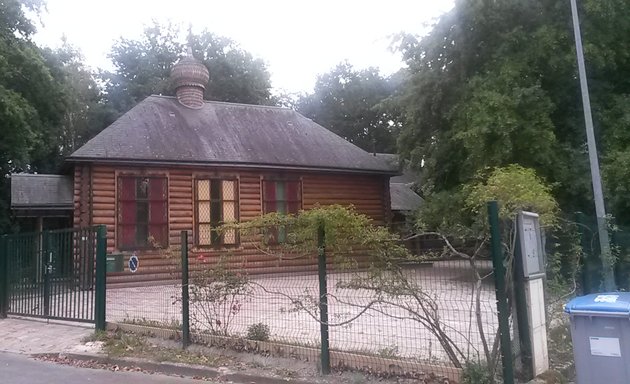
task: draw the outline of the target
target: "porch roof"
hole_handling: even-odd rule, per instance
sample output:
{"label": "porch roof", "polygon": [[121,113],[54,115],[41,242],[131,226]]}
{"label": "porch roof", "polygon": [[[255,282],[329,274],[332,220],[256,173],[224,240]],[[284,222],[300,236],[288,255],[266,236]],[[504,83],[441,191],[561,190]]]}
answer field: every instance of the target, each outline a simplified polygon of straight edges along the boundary
{"label": "porch roof", "polygon": [[65,216],[67,212],[73,209],[73,181],[71,176],[43,174],[13,174],[11,177],[11,208],[17,216]]}

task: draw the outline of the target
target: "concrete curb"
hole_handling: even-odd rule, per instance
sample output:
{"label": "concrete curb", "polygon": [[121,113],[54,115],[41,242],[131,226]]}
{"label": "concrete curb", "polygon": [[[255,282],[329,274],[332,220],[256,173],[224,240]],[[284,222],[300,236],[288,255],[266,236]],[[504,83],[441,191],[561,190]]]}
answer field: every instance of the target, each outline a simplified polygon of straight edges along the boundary
{"label": "concrete curb", "polygon": [[130,368],[139,368],[148,371],[171,375],[193,377],[203,377],[205,378],[232,381],[236,383],[261,384],[281,384],[289,382],[297,384],[313,384],[315,383],[290,379],[275,378],[264,376],[242,373],[228,372],[204,366],[165,362],[156,362],[145,359],[137,358],[122,358],[110,357],[106,355],[96,354],[68,353],[61,353],[57,356],[82,361],[93,361],[104,364],[113,365]]}

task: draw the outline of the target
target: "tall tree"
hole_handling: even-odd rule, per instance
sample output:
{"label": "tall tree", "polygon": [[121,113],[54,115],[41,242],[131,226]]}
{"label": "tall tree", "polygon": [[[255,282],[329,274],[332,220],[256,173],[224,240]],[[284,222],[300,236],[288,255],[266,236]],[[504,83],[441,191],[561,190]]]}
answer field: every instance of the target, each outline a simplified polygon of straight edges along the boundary
{"label": "tall tree", "polygon": [[67,156],[114,121],[116,115],[111,106],[105,102],[101,89],[96,82],[95,75],[83,62],[84,58],[79,50],[67,42],[64,38],[60,47],[53,50],[48,48],[44,50],[44,56],[51,70],[53,77],[57,80],[58,86],[63,94],[65,104],[58,147],[61,156]]}
{"label": "tall tree", "polygon": [[[173,95],[173,91],[170,87],[169,78],[171,68],[186,52],[185,46],[180,39],[181,32],[179,28],[170,24],[166,25],[155,24],[146,28],[142,37],[138,40],[122,38],[114,44],[109,56],[115,67],[115,72],[106,72],[101,75],[106,84],[107,98],[114,108],[121,113],[126,111],[151,94]],[[271,87],[269,74],[263,61],[256,59],[230,39],[218,36],[207,31],[196,35],[189,34],[188,41],[195,57],[203,61],[209,69],[210,77],[205,96],[209,100],[255,104],[270,104]]]}
{"label": "tall tree", "polygon": [[363,70],[355,70],[349,63],[343,63],[338,65],[331,71],[318,77],[313,93],[300,98],[297,104],[298,111],[351,142],[367,151],[386,152],[396,152],[396,136],[399,130],[398,117],[388,100],[395,90],[395,82],[393,78],[383,78],[375,67]]}
{"label": "tall tree", "polygon": [[25,9],[38,12],[42,4],[37,1],[28,1],[8,0],[0,3],[0,123],[0,199],[0,232],[7,230],[10,224],[8,209],[9,203],[9,188],[8,175],[13,172],[22,171],[35,171],[46,168],[48,155],[55,153],[63,115],[64,104],[62,95],[41,51],[30,39],[36,29],[25,14]]}
{"label": "tall tree", "polygon": [[[456,0],[453,10],[444,15],[425,38],[404,37],[401,46],[408,66],[404,95],[398,100],[404,115],[404,128],[399,141],[402,153],[423,171],[428,189],[436,192],[457,190],[485,168],[517,163],[534,169],[555,186],[554,192],[563,210],[592,210],[589,175],[569,6],[567,2],[559,0]],[[591,94],[605,167],[614,161],[607,160],[612,147],[606,144],[611,131],[622,132],[629,126],[617,117],[620,113],[619,103],[628,93],[630,62],[626,47],[630,44],[629,22],[626,16],[630,10],[630,2],[619,0],[585,0],[582,4],[583,33],[591,87]],[[614,140],[625,152],[629,144]],[[607,185],[615,184],[612,170]]]}

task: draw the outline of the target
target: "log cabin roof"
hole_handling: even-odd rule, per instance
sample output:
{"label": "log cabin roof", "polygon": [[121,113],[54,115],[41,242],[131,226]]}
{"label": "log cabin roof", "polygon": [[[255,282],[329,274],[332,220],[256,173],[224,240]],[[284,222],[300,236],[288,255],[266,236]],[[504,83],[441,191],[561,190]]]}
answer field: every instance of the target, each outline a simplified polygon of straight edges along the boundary
{"label": "log cabin roof", "polygon": [[414,211],[420,207],[423,203],[423,199],[411,189],[409,185],[405,183],[397,183],[391,182],[390,185],[391,207],[392,211]]}
{"label": "log cabin roof", "polygon": [[200,109],[193,109],[183,106],[174,97],[149,96],[72,154],[68,159],[72,162],[89,161],[134,163],[139,162],[151,162],[167,164],[202,164],[227,166],[325,170],[367,173],[398,174],[398,167],[361,149],[293,110],[285,108],[206,101]]}
{"label": "log cabin roof", "polygon": [[11,207],[18,216],[29,216],[32,214],[42,214],[46,216],[54,216],[52,212],[72,210],[73,206],[73,182],[72,177],[68,176],[44,174],[13,174],[11,177]]}
{"label": "log cabin roof", "polygon": [[395,183],[413,184],[415,183],[419,184],[421,179],[421,175],[417,172],[411,169],[409,162],[405,160],[400,158],[399,154],[381,153],[377,153],[376,156],[387,162],[394,167],[400,170],[399,175],[393,176],[390,180],[390,182]]}

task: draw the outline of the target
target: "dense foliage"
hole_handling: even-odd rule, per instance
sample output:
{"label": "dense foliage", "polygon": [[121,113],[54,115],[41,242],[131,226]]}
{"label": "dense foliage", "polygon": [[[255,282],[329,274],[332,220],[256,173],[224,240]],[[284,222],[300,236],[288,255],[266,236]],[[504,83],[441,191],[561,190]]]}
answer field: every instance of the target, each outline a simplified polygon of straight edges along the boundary
{"label": "dense foliage", "polygon": [[[423,38],[404,37],[401,46],[408,67],[404,94],[399,100],[404,117],[403,131],[398,141],[401,150],[425,175],[425,193],[449,193],[461,191],[462,185],[471,183],[481,169],[516,164],[533,169],[552,186],[554,195],[565,212],[592,211],[591,191],[569,3],[558,0],[495,1],[457,0],[452,10],[440,18],[430,34]],[[624,222],[630,220],[630,213],[623,192],[628,189],[627,166],[630,125],[626,106],[630,89],[630,56],[625,48],[630,41],[630,21],[626,16],[630,10],[630,3],[618,0],[586,0],[581,2],[582,31],[593,107],[609,201],[614,215]]]}
{"label": "dense foliage", "polygon": [[[9,174],[18,172],[59,173],[64,158],[109,125],[120,115],[151,94],[172,94],[168,80],[171,67],[185,52],[179,30],[172,26],[152,25],[147,28],[142,38],[138,40],[121,38],[113,47],[110,55],[116,71],[96,73],[85,65],[80,51],[64,40],[58,49],[40,48],[31,40],[36,28],[27,15],[27,11],[37,15],[44,4],[37,0],[11,0],[0,3],[0,123],[0,233],[18,229],[10,216]],[[206,99],[257,104],[272,104],[269,74],[264,63],[242,49],[232,40],[205,31],[199,34],[189,34],[188,40],[196,57],[200,58],[210,69],[210,81],[206,91]]]}
{"label": "dense foliage", "polygon": [[296,106],[298,111],[347,140],[367,151],[374,152],[396,153],[395,141],[400,129],[396,109],[389,100],[397,88],[396,77],[384,78],[376,68],[357,70],[347,63],[342,63],[328,73],[319,76],[313,93],[301,97]]}
{"label": "dense foliage", "polygon": [[186,51],[186,44],[190,44],[194,56],[202,61],[210,69],[210,78],[205,94],[206,100],[212,100],[253,104],[271,104],[271,87],[269,74],[263,61],[255,58],[233,41],[206,31],[196,34],[189,33],[188,41],[185,45],[180,38],[182,31],[175,26],[155,24],[146,28],[142,37],[137,40],[122,38],[115,43],[109,56],[116,67],[114,72],[106,72],[101,75],[106,83],[107,99],[119,113],[125,112],[151,94],[174,95],[169,82],[170,70]]}

